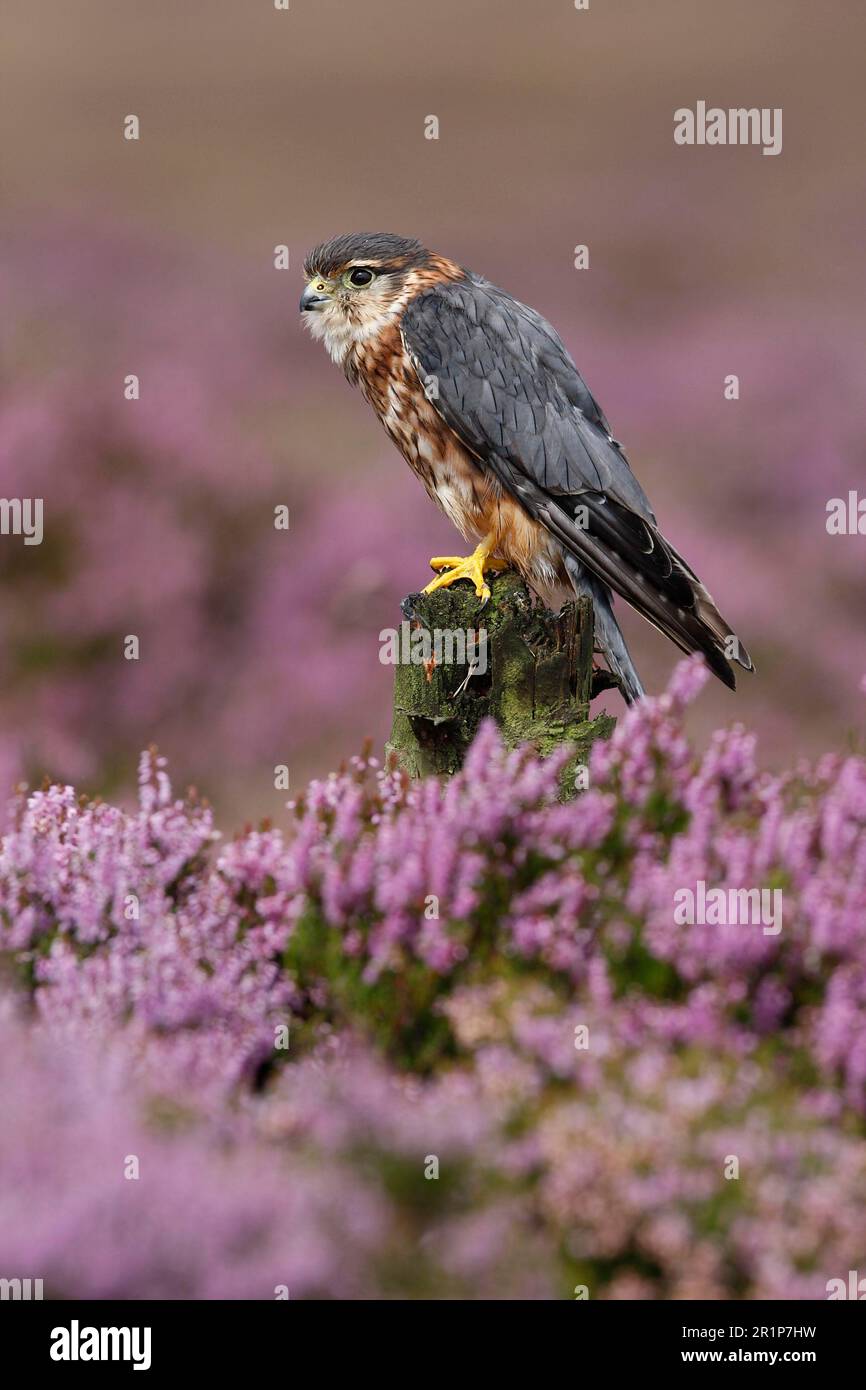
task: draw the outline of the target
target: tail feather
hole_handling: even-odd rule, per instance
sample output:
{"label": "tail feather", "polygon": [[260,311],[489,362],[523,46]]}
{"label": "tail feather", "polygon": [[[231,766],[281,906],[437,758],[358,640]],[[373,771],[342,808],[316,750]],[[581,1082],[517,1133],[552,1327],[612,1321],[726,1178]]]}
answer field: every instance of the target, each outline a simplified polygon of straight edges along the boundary
{"label": "tail feather", "polygon": [[612,673],[617,679],[625,699],[630,704],[642,698],[645,692],[613,610],[610,591],[594,577],[586,573],[575,559],[568,554],[565,561],[577,595],[588,595],[592,598],[595,624],[595,637]]}
{"label": "tail feather", "polygon": [[[578,592],[590,592],[590,581],[606,596],[609,609],[611,590],[620,594],[648,621],[688,654],[701,652],[712,672],[727,686],[735,690],[736,682],[730,661],[735,661],[746,670],[754,670],[752,660],[725,623],[708,592],[679,555],[664,542],[674,581],[685,586],[675,602],[653,575],[644,574],[622,554],[612,550],[591,532],[577,527],[561,508],[552,506],[547,502],[539,508],[545,523],[562,543],[570,576]],[[610,627],[602,611],[602,624]],[[689,592],[692,602],[685,606]],[[597,611],[604,608],[596,601]]]}
{"label": "tail feather", "polygon": [[716,607],[705,587],[696,580],[695,585],[696,602],[695,610],[698,617],[712,635],[716,642],[726,654],[730,651],[730,660],[735,661],[746,671],[753,671],[754,667],[751,657],[739,638],[735,635]]}

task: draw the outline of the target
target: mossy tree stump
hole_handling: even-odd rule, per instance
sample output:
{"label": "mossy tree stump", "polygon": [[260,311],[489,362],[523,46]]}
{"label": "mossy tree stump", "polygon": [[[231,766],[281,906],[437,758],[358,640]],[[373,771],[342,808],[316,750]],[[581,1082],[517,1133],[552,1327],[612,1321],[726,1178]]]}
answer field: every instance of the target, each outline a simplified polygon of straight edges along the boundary
{"label": "mossy tree stump", "polygon": [[509,748],[531,741],[543,756],[565,741],[575,744],[575,763],[585,762],[593,739],[608,736],[616,722],[607,715],[589,718],[590,697],[613,682],[605,672],[593,671],[593,613],[588,598],[570,602],[556,615],[534,601],[522,580],[512,572],[487,577],[493,594],[483,609],[471,584],[462,581],[433,593],[411,595],[404,603],[405,615],[396,660],[393,725],[388,748],[412,777],[456,772],[484,717],[495,719]]}

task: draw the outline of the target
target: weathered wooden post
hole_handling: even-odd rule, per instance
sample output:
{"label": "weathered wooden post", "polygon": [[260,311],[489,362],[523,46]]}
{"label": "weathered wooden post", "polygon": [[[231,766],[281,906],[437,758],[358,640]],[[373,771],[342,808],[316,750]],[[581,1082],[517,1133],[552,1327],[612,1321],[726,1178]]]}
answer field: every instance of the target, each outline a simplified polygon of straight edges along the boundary
{"label": "weathered wooden post", "polygon": [[388,748],[412,777],[456,772],[483,718],[494,717],[509,748],[531,741],[543,755],[565,741],[576,745],[575,762],[585,762],[593,739],[608,736],[615,722],[609,715],[589,719],[590,696],[615,683],[605,672],[593,671],[593,615],[588,598],[569,603],[556,615],[533,601],[523,581],[513,572],[488,577],[493,596],[484,608],[467,582],[431,593],[410,596],[403,608],[413,616],[404,624],[402,650],[396,666],[393,727]]}

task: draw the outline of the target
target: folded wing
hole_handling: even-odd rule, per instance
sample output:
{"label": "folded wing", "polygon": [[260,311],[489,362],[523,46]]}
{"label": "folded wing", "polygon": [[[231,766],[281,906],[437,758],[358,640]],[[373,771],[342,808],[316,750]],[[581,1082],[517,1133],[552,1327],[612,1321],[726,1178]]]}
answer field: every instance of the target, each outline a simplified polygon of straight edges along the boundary
{"label": "folded wing", "polygon": [[720,679],[733,689],[735,682],[728,656],[752,670],[750,656],[731,632],[704,586],[659,530],[651,508],[605,418],[555,331],[540,315],[480,277],[468,276],[465,280],[438,286],[419,295],[403,312],[403,340],[422,381],[437,380],[431,403],[481,466],[491,469],[501,485],[581,563],[686,652],[701,652]]}

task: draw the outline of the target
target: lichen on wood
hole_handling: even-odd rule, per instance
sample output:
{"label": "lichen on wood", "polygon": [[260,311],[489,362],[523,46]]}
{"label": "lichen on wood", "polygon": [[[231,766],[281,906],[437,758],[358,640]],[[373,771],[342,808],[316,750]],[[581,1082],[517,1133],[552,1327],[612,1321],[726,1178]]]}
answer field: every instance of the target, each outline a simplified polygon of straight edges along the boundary
{"label": "lichen on wood", "polygon": [[[611,682],[593,670],[593,614],[590,600],[580,599],[566,604],[556,615],[533,599],[522,580],[512,572],[487,577],[493,594],[484,608],[470,584],[462,582],[430,594],[413,594],[404,605],[415,658],[396,664],[393,725],[388,749],[412,777],[457,772],[483,718],[494,718],[508,747],[531,741],[543,755],[566,741],[576,746],[572,766],[585,762],[593,739],[608,736],[615,724],[611,716],[588,717],[591,695]],[[427,630],[433,659],[424,660],[423,629]],[[453,659],[436,660],[437,646]],[[476,660],[472,661],[473,634]],[[568,789],[567,773],[562,785]]]}

